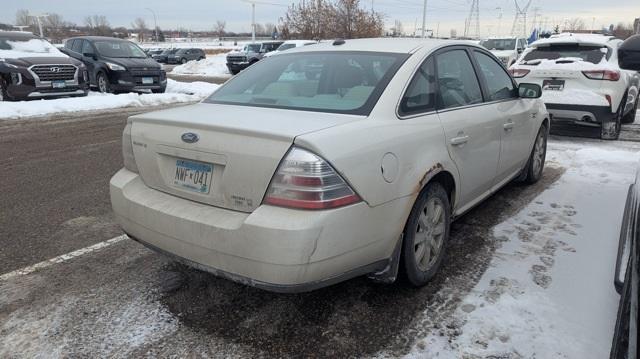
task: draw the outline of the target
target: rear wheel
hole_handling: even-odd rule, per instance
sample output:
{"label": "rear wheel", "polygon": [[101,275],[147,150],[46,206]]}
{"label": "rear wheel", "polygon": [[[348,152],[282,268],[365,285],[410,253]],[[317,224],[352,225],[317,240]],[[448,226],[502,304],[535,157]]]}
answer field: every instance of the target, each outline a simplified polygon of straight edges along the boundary
{"label": "rear wheel", "polygon": [[0,77],[0,102],[6,101],[4,100],[7,99],[4,81]]}
{"label": "rear wheel", "polygon": [[451,212],[448,195],[440,183],[435,182],[429,184],[421,193],[415,203],[404,230],[401,267],[410,283],[415,286],[424,286],[433,278],[441,266],[445,253],[445,246],[448,239],[451,216]]}
{"label": "rear wheel", "polygon": [[626,93],[619,106],[617,111],[612,121],[602,122],[601,139],[606,140],[617,140],[619,137],[621,128],[621,124],[623,117],[624,109],[627,99]]}
{"label": "rear wheel", "polygon": [[[636,98],[635,104],[633,108],[628,114],[623,117],[621,123],[626,124],[633,123],[635,120],[639,103],[640,98]],[[636,96],[639,97],[640,97],[640,96]]]}
{"label": "rear wheel", "polygon": [[183,64],[187,63],[187,59],[186,58],[182,58],[180,61],[181,64]]}
{"label": "rear wheel", "polygon": [[99,92],[104,93],[110,93],[111,91],[109,81],[106,75],[102,72],[99,72],[96,77],[96,81],[98,89]]}
{"label": "rear wheel", "polygon": [[546,126],[543,124],[540,128],[538,133],[529,159],[525,171],[523,182],[527,184],[533,184],[539,181],[542,175],[546,158],[548,132]]}

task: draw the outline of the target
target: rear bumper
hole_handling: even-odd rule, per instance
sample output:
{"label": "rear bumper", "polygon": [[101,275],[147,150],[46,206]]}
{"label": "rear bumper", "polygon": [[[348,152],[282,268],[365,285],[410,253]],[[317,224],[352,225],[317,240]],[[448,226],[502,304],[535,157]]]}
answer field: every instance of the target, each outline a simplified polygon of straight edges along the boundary
{"label": "rear bumper", "polygon": [[388,263],[400,234],[410,207],[410,198],[396,200],[373,208],[362,202],[354,205],[327,211],[302,211],[262,205],[252,213],[232,211],[179,198],[147,187],[137,174],[122,168],[110,181],[111,202],[118,222],[131,237],[160,252],[167,254],[193,266],[244,284],[280,292],[299,292],[312,290],[360,275],[383,270]]}
{"label": "rear bumper", "polygon": [[611,113],[611,108],[607,106],[595,106],[581,105],[561,104],[545,103],[547,109],[551,116],[551,128],[550,130],[552,134],[567,135],[581,135],[587,137],[591,137],[600,138],[602,133],[602,125],[608,123],[615,122],[615,113]]}

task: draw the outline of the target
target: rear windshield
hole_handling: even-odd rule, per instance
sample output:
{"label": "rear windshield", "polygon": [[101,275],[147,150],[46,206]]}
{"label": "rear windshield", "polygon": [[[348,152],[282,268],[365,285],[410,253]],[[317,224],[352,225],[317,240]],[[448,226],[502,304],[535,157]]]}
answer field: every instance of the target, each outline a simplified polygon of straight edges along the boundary
{"label": "rear windshield", "polygon": [[136,45],[130,42],[124,41],[117,41],[102,40],[94,42],[94,44],[98,51],[102,56],[116,58],[145,58],[147,57],[143,51]]}
{"label": "rear windshield", "polygon": [[489,39],[481,42],[481,45],[489,50],[514,50],[516,46],[516,39]]}
{"label": "rear windshield", "polygon": [[306,52],[308,53],[285,54],[271,58],[267,61],[261,61],[247,69],[210,96],[205,102],[214,103],[290,109],[351,114],[369,114],[387,84],[408,55],[404,54],[361,52]]}
{"label": "rear windshield", "polygon": [[528,61],[541,59],[554,60],[565,59],[569,61],[574,60],[589,62],[595,64],[600,63],[606,56],[607,60],[611,55],[608,47],[604,46],[587,45],[567,44],[559,44],[548,46],[538,47],[534,48],[524,56],[523,60]]}

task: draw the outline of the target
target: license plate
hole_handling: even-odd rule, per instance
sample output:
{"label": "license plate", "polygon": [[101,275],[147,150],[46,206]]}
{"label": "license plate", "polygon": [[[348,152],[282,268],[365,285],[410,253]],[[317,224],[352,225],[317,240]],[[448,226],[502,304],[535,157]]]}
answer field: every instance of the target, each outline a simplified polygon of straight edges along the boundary
{"label": "license plate", "polygon": [[544,80],[543,83],[543,87],[542,85],[543,90],[560,91],[564,90],[565,81],[563,80]]}
{"label": "license plate", "polygon": [[52,81],[52,88],[64,88],[66,87],[66,83],[65,81],[61,81],[57,80],[59,81]]}
{"label": "license plate", "polygon": [[176,160],[175,172],[173,182],[174,186],[191,191],[204,194],[209,193],[212,180],[213,165],[205,163],[198,162],[180,159]]}
{"label": "license plate", "polygon": [[153,78],[151,77],[143,77],[142,80],[142,84],[153,84],[154,82]]}

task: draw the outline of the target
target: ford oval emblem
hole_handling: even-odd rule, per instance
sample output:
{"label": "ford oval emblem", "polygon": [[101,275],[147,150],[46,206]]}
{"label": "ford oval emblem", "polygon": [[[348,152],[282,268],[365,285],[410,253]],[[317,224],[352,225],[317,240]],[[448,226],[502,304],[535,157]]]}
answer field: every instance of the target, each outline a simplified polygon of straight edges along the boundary
{"label": "ford oval emblem", "polygon": [[199,140],[199,136],[195,133],[189,132],[185,133],[181,136],[182,141],[188,143],[194,143],[198,141]]}

